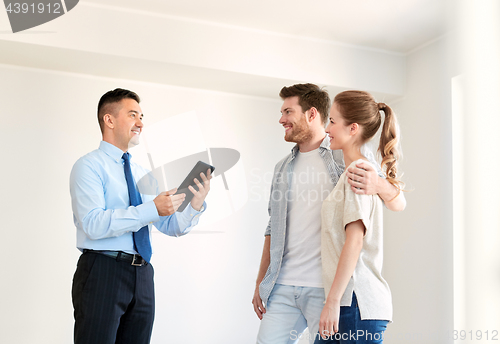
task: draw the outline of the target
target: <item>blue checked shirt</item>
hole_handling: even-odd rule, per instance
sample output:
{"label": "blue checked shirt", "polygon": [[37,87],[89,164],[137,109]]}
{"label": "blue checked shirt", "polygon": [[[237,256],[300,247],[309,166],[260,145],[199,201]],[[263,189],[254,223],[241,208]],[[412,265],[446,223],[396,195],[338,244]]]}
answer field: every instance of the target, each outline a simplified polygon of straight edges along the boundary
{"label": "blue checked shirt", "polygon": [[[285,246],[287,211],[287,199],[285,196],[289,190],[292,178],[294,163],[298,150],[297,144],[288,155],[275,166],[268,209],[270,217],[270,219],[264,235],[271,235],[270,254],[270,263],[265,276],[260,285],[259,290],[260,296],[263,302],[266,303],[278,277],[281,267]],[[345,168],[344,164],[343,155],[341,150],[331,150],[328,136],[326,135],[319,148],[319,153],[324,161],[333,184],[336,185]],[[368,151],[364,151],[366,157],[376,166],[378,165],[375,161],[372,153]],[[378,170],[379,175],[383,176],[382,172]]]}

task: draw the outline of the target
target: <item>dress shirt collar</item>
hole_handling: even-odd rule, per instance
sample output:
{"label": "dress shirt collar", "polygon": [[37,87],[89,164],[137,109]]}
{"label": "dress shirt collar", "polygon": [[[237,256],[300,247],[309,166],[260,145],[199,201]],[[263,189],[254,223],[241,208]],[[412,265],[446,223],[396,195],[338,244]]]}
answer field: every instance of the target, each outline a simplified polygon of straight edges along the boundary
{"label": "dress shirt collar", "polygon": [[[321,144],[320,145],[320,152],[325,150],[329,150],[330,143],[328,135],[325,135],[325,136]],[[299,147],[297,143],[292,149],[291,151],[292,153],[292,159],[294,159],[296,155],[299,150]]]}
{"label": "dress shirt collar", "polygon": [[124,154],[122,150],[112,144],[109,143],[105,141],[101,141],[100,144],[99,149],[101,150],[109,156],[115,161],[117,162],[121,162],[123,154]]}

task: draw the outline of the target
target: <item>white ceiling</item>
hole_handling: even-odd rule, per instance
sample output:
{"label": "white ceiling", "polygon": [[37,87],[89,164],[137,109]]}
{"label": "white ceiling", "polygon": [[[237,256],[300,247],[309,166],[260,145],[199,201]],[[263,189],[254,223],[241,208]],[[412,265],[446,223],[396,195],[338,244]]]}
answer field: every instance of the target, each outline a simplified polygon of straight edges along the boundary
{"label": "white ceiling", "polygon": [[85,0],[81,3],[91,3],[101,6],[108,6],[137,11],[146,11],[169,16],[181,17],[190,20],[197,20],[298,36],[303,36],[402,53],[406,53],[446,33],[450,16],[449,0],[250,0],[139,0]]}

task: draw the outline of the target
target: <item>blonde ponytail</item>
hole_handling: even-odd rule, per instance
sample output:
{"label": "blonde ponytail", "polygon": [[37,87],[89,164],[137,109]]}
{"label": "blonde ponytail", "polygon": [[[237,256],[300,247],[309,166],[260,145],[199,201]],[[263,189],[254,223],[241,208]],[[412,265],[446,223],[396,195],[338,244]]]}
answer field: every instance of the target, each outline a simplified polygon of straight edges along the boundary
{"label": "blonde ponytail", "polygon": [[378,150],[380,153],[382,158],[381,167],[383,171],[385,167],[385,172],[387,177],[387,181],[389,182],[397,188],[401,190],[403,186],[403,184],[397,176],[397,165],[400,158],[399,143],[399,129],[397,121],[392,109],[384,103],[378,103],[378,109],[386,114],[380,137],[380,141]]}

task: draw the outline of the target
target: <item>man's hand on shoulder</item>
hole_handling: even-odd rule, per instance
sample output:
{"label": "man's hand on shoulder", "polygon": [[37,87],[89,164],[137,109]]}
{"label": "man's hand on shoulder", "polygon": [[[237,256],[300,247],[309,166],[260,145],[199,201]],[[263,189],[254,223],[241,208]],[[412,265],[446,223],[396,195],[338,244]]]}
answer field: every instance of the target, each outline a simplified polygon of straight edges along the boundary
{"label": "man's hand on shoulder", "polygon": [[369,164],[364,162],[359,162],[355,166],[349,167],[347,171],[348,181],[351,186],[352,191],[357,194],[372,195],[377,194],[379,188],[380,178],[378,175],[376,170]]}
{"label": "man's hand on shoulder", "polygon": [[194,194],[194,196],[191,202],[191,206],[197,211],[200,211],[206,197],[210,189],[210,179],[212,178],[210,169],[208,169],[207,174],[201,173],[200,176],[203,182],[203,185],[196,177],[194,180],[198,188],[198,192],[197,190],[191,186],[188,187],[190,191]]}
{"label": "man's hand on shoulder", "polygon": [[173,195],[177,192],[177,188],[176,188],[169,191],[160,193],[154,200],[159,216],[168,216],[174,214],[183,202],[185,198],[185,194]]}
{"label": "man's hand on shoulder", "polygon": [[353,192],[357,194],[373,195],[376,194],[382,199],[389,210],[396,211],[403,211],[406,206],[406,200],[402,192],[384,178],[379,177],[376,170],[369,164],[364,162],[359,162],[355,166],[348,168],[347,174],[349,183]]}

